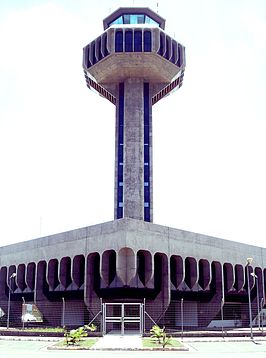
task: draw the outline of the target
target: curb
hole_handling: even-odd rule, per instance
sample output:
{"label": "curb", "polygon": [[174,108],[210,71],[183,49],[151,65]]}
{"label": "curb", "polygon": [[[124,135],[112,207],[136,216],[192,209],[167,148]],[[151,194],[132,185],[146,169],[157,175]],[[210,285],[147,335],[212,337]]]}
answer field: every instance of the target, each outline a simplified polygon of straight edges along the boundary
{"label": "curb", "polygon": [[76,351],[80,350],[95,351],[189,351],[189,348],[185,347],[179,348],[147,348],[149,347],[137,348],[128,347],[120,348],[96,348],[90,347],[92,348],[78,347],[69,347],[65,348],[61,347],[48,346],[46,350],[65,351]]}

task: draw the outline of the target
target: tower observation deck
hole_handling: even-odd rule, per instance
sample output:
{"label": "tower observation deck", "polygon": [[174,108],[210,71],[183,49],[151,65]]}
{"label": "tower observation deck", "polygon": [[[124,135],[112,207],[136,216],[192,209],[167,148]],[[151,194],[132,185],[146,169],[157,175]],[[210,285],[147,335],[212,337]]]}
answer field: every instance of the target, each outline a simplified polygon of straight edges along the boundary
{"label": "tower observation deck", "polygon": [[152,222],[153,218],[153,189],[152,138],[152,106],[162,98],[181,86],[182,84],[185,66],[185,49],[182,45],[165,33],[165,20],[156,13],[148,8],[139,8],[120,8],[103,20],[104,32],[84,48],[83,57],[83,65],[87,86],[116,105],[115,183],[114,217],[117,219],[125,217]]}

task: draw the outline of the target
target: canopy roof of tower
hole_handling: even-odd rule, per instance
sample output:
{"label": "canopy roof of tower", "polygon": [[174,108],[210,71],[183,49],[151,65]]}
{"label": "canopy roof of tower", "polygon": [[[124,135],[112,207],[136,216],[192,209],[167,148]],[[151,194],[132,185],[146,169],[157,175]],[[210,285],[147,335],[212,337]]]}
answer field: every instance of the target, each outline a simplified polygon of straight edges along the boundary
{"label": "canopy roof of tower", "polygon": [[165,19],[160,16],[156,13],[150,9],[145,7],[121,7],[105,18],[103,21],[104,31],[109,27],[114,24],[132,24],[134,20],[134,24],[151,24],[159,26],[160,28],[165,29]]}

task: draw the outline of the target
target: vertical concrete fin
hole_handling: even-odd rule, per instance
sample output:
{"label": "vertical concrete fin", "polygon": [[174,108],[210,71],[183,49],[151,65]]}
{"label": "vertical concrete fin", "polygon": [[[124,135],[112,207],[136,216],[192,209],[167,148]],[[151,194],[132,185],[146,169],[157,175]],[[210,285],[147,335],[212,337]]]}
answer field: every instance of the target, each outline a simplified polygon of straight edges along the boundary
{"label": "vertical concrete fin", "polygon": [[[154,257],[155,275],[154,273],[155,288],[158,292],[157,296],[156,296],[155,300],[148,300],[147,298],[146,305],[146,311],[154,321],[158,321],[158,320],[163,314],[167,309],[170,303],[170,267],[167,255],[160,253],[156,253]],[[151,322],[148,323],[151,324]]]}
{"label": "vertical concrete fin", "polygon": [[100,258],[98,253],[92,253],[87,256],[87,260],[85,262],[85,274],[86,280],[85,278],[84,293],[84,301],[89,310],[89,311],[92,315],[96,315],[99,311],[101,308],[101,303],[100,299],[96,293],[95,290],[95,286],[98,278],[98,282],[99,280],[99,266]]}
{"label": "vertical concrete fin", "polygon": [[136,256],[134,252],[131,248],[125,247],[121,249],[120,249],[118,253],[117,262],[117,274],[119,278],[120,278],[124,285],[129,285],[130,282],[136,274],[137,273],[136,260]]}

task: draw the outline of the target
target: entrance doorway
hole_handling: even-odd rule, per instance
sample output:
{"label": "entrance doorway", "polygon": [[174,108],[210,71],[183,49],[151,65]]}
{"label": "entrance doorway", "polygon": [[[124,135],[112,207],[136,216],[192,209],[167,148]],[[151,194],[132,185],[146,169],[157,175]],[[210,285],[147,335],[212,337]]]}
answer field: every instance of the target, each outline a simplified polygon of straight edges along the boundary
{"label": "entrance doorway", "polygon": [[143,303],[103,303],[103,334],[114,333],[123,335],[126,334],[143,334]]}

